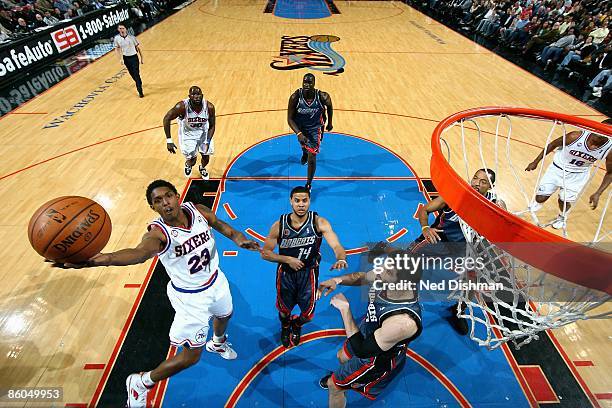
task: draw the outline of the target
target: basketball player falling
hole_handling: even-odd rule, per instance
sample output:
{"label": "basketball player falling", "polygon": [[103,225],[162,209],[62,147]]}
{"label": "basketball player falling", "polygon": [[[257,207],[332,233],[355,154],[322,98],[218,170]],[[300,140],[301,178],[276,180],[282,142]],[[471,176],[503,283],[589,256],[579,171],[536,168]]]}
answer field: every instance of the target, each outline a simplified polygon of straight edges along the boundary
{"label": "basketball player falling", "polygon": [[[588,199],[593,210],[597,207],[601,194],[605,191],[612,181],[612,157],[609,153],[612,146],[610,138],[592,133],[585,130],[569,132],[565,137],[565,144],[562,136],[553,141],[527,166],[526,171],[534,171],[543,157],[552,151],[556,149],[553,160],[542,177],[536,193],[535,201],[530,204],[530,211],[537,212],[556,190],[560,189],[558,200],[560,213],[552,222],[551,226],[556,229],[563,229],[566,225],[566,214],[576,200],[589,179],[589,169],[597,161],[606,158],[606,173],[599,187]],[[612,125],[612,119],[605,119],[602,123]]]}
{"label": "basketball player falling", "polygon": [[[138,246],[110,253],[97,254],[83,264],[65,264],[56,266],[72,268],[103,266],[122,266],[142,263],[157,255],[170,278],[167,288],[167,294],[175,311],[175,315],[169,334],[171,344],[184,347],[179,354],[163,362],[152,371],[129,375],[126,381],[128,396],[127,407],[146,407],[147,391],[157,383],[199,362],[203,348],[228,360],[235,359],[237,355],[228,342],[225,333],[233,312],[232,297],[227,279],[219,267],[219,259],[213,234],[213,228],[230,239],[240,247],[254,251],[259,250],[259,244],[251,240],[247,240],[244,235],[216,217],[214,213],[203,205],[186,202],[180,205],[177,190],[170,182],[157,180],[148,185],[146,196],[149,206],[161,216],[152,221]],[[213,338],[207,341],[210,317],[213,321]]]}
{"label": "basketball player falling", "polygon": [[[336,261],[330,269],[343,269],[347,267],[346,254],[329,222],[315,212],[309,211],[310,201],[310,192],[304,187],[300,186],[293,189],[290,194],[291,213],[282,215],[272,226],[261,253],[263,259],[278,263],[277,272],[277,298],[276,303],[281,324],[281,342],[284,347],[299,345],[302,326],[313,318],[315,307],[315,296],[318,280],[320,255],[319,250],[323,236],[336,255]],[[295,305],[299,306],[302,313],[298,316],[291,316],[291,312]],[[279,247],[279,254],[275,254],[274,250],[277,243]]]}
{"label": "basketball player falling", "polygon": [[178,102],[174,107],[167,112],[163,119],[163,123],[167,146],[167,150],[172,154],[176,154],[176,146],[173,142],[170,129],[172,119],[178,119],[178,139],[180,149],[185,158],[184,175],[190,178],[192,171],[192,167],[197,163],[197,152],[201,153],[201,163],[199,170],[203,179],[208,179],[209,175],[206,168],[210,160],[210,156],[214,154],[214,145],[213,138],[215,131],[215,109],[212,103],[204,99],[201,88],[193,85],[189,90],[188,98]]}
{"label": "basketball player falling", "polygon": [[[461,257],[465,256],[465,237],[461,228],[459,216],[448,206],[442,197],[438,196],[429,202],[418,211],[417,215],[423,233],[410,244],[409,250],[412,254],[436,257]],[[496,179],[496,173],[490,169],[478,169],[470,181],[471,186],[490,201],[505,209],[506,204],[491,191]],[[451,315],[448,320],[452,327],[461,335],[467,335],[469,328],[466,320],[457,316],[463,313],[460,303],[456,303],[448,308]],[[369,256],[369,260],[383,253],[388,253],[398,250],[382,242],[374,247]],[[438,214],[433,223],[429,226],[429,216],[432,212]]]}
{"label": "basketball player falling", "polygon": [[[421,270],[402,269],[401,264],[385,262],[380,271],[354,273],[326,280],[319,285],[317,296],[326,295],[336,289],[337,285],[357,286],[370,285],[365,317],[358,326],[353,317],[349,302],[343,294],[333,295],[330,304],[340,311],[347,338],[337,355],[340,365],[334,372],[321,378],[319,382],[321,387],[329,390],[329,408],[337,408],[346,406],[345,391],[350,390],[356,391],[373,401],[397,376],[405,366],[407,345],[419,336],[422,330],[421,309],[418,299],[417,287],[421,276]],[[406,252],[394,251],[388,255],[393,258],[397,255],[410,257]],[[403,285],[387,286],[401,281]]]}
{"label": "basketball player falling", "polygon": [[288,124],[297,136],[302,148],[301,165],[308,163],[307,178],[306,188],[310,191],[316,168],[316,157],[320,150],[320,147],[323,136],[323,128],[327,120],[326,130],[330,132],[333,128],[332,122],[333,114],[333,108],[331,98],[329,94],[315,88],[315,78],[312,73],[304,74],[302,88],[298,89],[290,96],[288,104]]}

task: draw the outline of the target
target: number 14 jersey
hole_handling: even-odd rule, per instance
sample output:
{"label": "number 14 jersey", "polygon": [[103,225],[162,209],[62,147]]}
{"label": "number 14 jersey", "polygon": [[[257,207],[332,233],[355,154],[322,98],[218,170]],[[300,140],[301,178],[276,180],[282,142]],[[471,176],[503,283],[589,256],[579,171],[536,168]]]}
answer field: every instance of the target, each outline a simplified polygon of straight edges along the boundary
{"label": "number 14 jersey", "polygon": [[206,286],[211,286],[215,281],[219,264],[219,259],[213,233],[207,221],[192,202],[185,202],[180,206],[189,219],[189,228],[175,227],[166,224],[161,217],[151,222],[148,227],[149,231],[154,226],[159,228],[166,237],[166,246],[158,255],[159,259],[164,266],[174,286],[180,289],[202,289]]}
{"label": "number 14 jersey", "polygon": [[[280,217],[279,226],[279,235],[278,242],[280,255],[293,257],[301,260],[304,264],[303,270],[313,268],[318,266],[320,259],[319,249],[322,241],[322,236],[316,228],[316,221],[317,213],[309,210],[307,218],[303,225],[297,231],[291,224],[291,214],[285,214]],[[293,270],[284,263],[282,268],[287,272],[293,272]]]}

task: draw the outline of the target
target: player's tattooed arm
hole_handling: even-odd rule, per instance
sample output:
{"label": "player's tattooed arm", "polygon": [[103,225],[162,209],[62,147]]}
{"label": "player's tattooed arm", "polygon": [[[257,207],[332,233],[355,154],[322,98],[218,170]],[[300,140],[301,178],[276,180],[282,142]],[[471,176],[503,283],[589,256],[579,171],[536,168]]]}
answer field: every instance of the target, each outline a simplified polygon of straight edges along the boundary
{"label": "player's tattooed arm", "polygon": [[242,248],[256,251],[260,250],[259,243],[252,240],[248,240],[241,232],[235,229],[228,224],[218,218],[210,209],[203,205],[197,204],[196,206],[200,212],[206,219],[210,226],[231,240],[237,245]]}
{"label": "player's tattooed arm", "polygon": [[531,171],[536,169],[539,163],[546,155],[560,147],[566,146],[571,143],[572,143],[579,138],[582,132],[576,131],[575,132],[571,132],[566,135],[558,138],[554,140],[546,146],[534,160],[526,167],[525,171]]}

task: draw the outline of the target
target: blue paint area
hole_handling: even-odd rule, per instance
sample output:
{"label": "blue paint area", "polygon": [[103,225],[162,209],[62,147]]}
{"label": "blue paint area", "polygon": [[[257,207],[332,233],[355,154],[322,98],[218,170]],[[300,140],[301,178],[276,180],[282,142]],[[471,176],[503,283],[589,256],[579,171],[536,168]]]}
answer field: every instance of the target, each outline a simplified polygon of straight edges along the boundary
{"label": "blue paint area", "polygon": [[[325,136],[316,176],[333,177],[373,177],[367,180],[314,180],[311,208],[329,220],[346,248],[354,248],[382,240],[404,227],[409,232],[397,242],[407,244],[420,234],[419,223],[412,217],[417,204],[426,202],[415,179],[376,180],[381,177],[410,177],[415,176],[399,159],[387,150],[359,138],[338,134],[330,134]],[[278,346],[280,325],[275,307],[275,264],[263,261],[258,253],[240,250],[238,257],[223,257],[220,265],[229,278],[235,309],[228,333],[230,341],[238,353],[238,360],[227,361],[205,352],[199,364],[170,379],[164,402],[165,407],[222,406],[241,379],[260,359]],[[468,338],[457,335],[445,320],[447,302],[423,302],[424,332],[410,347],[448,377],[473,406],[502,407],[527,407],[528,403],[501,350],[489,351],[479,347]],[[327,407],[327,393],[318,386],[318,379],[337,366],[336,353],[343,340],[340,336],[315,340],[291,349],[269,364],[246,389],[236,406],[243,407]],[[226,189],[219,201],[218,217],[243,231],[250,228],[265,236],[280,214],[290,211],[288,195],[291,188],[304,181],[288,180],[235,179],[226,181]],[[353,392],[347,393],[349,406],[377,406],[382,403],[395,407],[454,407],[459,405],[451,393],[431,373],[409,358],[403,372],[374,403]],[[294,135],[276,138],[253,147],[237,160],[229,172],[229,177],[304,177],[307,168],[299,164],[300,150]],[[340,316],[326,298],[318,303],[314,320],[303,328],[303,334],[320,330],[343,328]],[[365,311],[367,292],[359,288],[341,287],[341,291],[349,298],[356,319],[360,319]],[[322,247],[321,281],[337,274],[328,270],[335,258],[331,249],[325,242]],[[348,273],[371,268],[364,255],[350,255]],[[219,251],[237,249],[229,240],[216,234]],[[232,221],[221,206],[228,202],[238,218]]]}
{"label": "blue paint area", "polygon": [[274,15],[280,17],[294,19],[314,19],[325,18],[331,16],[331,13],[327,5],[324,0],[277,0],[277,1],[274,11]]}

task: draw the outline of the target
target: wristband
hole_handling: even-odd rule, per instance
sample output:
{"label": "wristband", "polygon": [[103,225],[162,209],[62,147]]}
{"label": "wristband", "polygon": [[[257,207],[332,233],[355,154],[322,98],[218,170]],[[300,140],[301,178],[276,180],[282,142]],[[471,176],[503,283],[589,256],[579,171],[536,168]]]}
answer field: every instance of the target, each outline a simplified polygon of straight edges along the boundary
{"label": "wristband", "polygon": [[300,131],[301,132],[297,132],[296,136],[297,134],[297,136],[302,135],[304,134]]}
{"label": "wristband", "polygon": [[426,229],[430,228],[430,226],[422,226],[422,232]]}
{"label": "wristband", "polygon": [[344,259],[339,259],[335,262],[344,262],[342,263],[348,264],[346,260]]}
{"label": "wristband", "polygon": [[168,144],[173,143],[173,142],[172,138],[166,138],[167,145]]}

